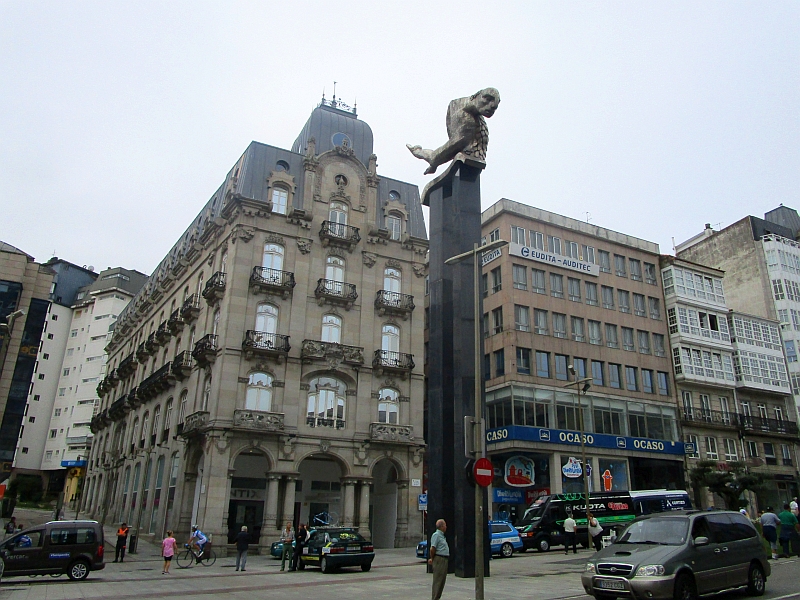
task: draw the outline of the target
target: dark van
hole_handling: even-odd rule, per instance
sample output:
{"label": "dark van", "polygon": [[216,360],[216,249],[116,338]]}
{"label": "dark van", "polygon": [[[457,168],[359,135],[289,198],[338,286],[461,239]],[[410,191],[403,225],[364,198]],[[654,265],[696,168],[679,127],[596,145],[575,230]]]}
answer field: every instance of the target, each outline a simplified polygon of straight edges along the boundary
{"label": "dark van", "polygon": [[90,571],[104,569],[103,527],[96,521],[54,521],[27,529],[0,543],[0,558],[3,568],[2,576],[45,575],[54,575],[67,574],[71,580],[85,580]]}
{"label": "dark van", "polygon": [[[577,525],[576,530],[578,541],[584,545],[588,545],[585,495],[580,493],[565,493],[541,497],[525,511],[522,518],[516,525],[525,548],[535,548],[540,551],[548,551],[551,546],[563,545],[565,541],[563,525],[568,513],[572,513]],[[634,502],[628,491],[591,493],[589,507],[592,513],[605,528],[626,524],[635,518]]]}

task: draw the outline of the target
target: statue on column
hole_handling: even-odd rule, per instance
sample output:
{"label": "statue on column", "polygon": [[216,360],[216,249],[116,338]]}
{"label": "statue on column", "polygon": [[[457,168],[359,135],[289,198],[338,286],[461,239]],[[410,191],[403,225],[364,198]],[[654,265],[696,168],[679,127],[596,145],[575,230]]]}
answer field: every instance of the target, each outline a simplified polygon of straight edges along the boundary
{"label": "statue on column", "polygon": [[484,165],[488,143],[488,129],[485,119],[493,116],[500,102],[498,89],[488,87],[468,97],[452,100],[447,108],[446,123],[449,140],[436,150],[423,149],[420,145],[406,145],[415,157],[426,161],[429,165],[424,174],[434,174],[439,166],[456,158],[461,154]]}

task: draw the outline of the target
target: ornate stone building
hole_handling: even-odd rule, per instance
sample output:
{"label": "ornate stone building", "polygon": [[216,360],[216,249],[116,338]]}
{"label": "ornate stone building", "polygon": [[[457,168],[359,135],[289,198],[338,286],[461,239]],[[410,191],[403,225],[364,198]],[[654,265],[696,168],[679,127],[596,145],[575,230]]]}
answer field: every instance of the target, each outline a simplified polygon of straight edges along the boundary
{"label": "ornate stone building", "polygon": [[103,402],[91,425],[95,433],[84,497],[86,511],[106,522],[126,521],[146,535],[160,536],[167,527],[184,534],[194,522],[213,535],[218,548],[245,524],[260,536],[260,545],[267,548],[287,520],[307,522],[326,512],[340,524],[359,527],[379,548],[415,544],[421,524],[413,485],[421,479],[423,447],[423,316],[414,301],[423,299],[427,239],[417,186],[378,176],[370,129],[349,107],[322,99],[290,150],[253,142],[120,318],[109,346],[108,372],[99,387]]}

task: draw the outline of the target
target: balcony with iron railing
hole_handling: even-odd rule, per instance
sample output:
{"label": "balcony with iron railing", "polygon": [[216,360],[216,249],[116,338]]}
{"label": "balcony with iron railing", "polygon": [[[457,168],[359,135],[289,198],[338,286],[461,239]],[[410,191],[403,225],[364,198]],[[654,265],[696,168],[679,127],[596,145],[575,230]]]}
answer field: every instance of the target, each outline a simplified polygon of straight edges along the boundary
{"label": "balcony with iron railing", "polygon": [[205,285],[202,295],[208,304],[212,305],[221,300],[224,295],[226,287],[226,272],[218,271],[212,275]]}
{"label": "balcony with iron railing", "polygon": [[148,337],[144,343],[148,354],[153,355],[158,351],[159,345],[156,340],[155,333],[151,333]]}
{"label": "balcony with iron railing", "polygon": [[319,279],[315,291],[315,296],[320,303],[327,302],[344,306],[346,310],[350,309],[358,296],[355,285],[333,280],[323,278]]}
{"label": "balcony with iron railing", "polygon": [[279,359],[286,355],[291,348],[289,341],[289,336],[252,330],[246,331],[242,346],[246,358],[250,359],[256,356],[265,356],[274,357]]}
{"label": "balcony with iron railing", "polygon": [[203,367],[213,363],[215,361],[218,349],[217,341],[218,336],[214,334],[207,334],[198,341],[195,345],[192,355],[199,365]]}
{"label": "balcony with iron railing", "polygon": [[181,315],[181,309],[179,308],[173,311],[170,316],[167,322],[167,326],[172,334],[176,335],[182,331],[184,324],[183,319]]}
{"label": "balcony with iron railing", "polygon": [[142,364],[146,363],[150,355],[150,353],[147,349],[145,342],[141,342],[137,348],[135,356],[138,362]]}
{"label": "balcony with iron railing", "polygon": [[199,315],[201,308],[198,295],[193,293],[192,295],[188,296],[181,307],[180,314],[185,324],[186,323],[190,323],[196,319]]}
{"label": "balcony with iron railing", "polygon": [[124,379],[135,373],[136,369],[135,358],[133,354],[130,354],[122,360],[117,368],[117,372],[119,376]]}
{"label": "balcony with iron railing", "polygon": [[257,293],[277,294],[285,298],[291,293],[296,284],[294,273],[265,267],[257,266],[253,268],[250,279],[250,286],[253,291]]}
{"label": "balcony with iron railing", "polygon": [[138,387],[133,387],[129,392],[126,398],[126,405],[131,409],[135,409],[142,405],[143,401],[141,397],[138,392]]}
{"label": "balcony with iron railing", "polygon": [[323,221],[319,234],[323,248],[332,245],[343,247],[351,252],[360,241],[359,228],[343,224],[330,221]]}
{"label": "balcony with iron railing", "polygon": [[397,372],[402,374],[414,370],[415,366],[412,354],[383,350],[376,350],[373,359],[373,367],[380,370]]}
{"label": "balcony with iron railing", "polygon": [[163,391],[175,384],[175,377],[171,371],[171,362],[167,363],[154,372],[148,377],[142,381],[138,388],[139,396],[145,401],[156,396]]}
{"label": "balcony with iron railing", "polygon": [[410,315],[415,308],[414,296],[385,290],[379,290],[376,294],[376,298],[374,304],[380,316],[389,315],[398,315],[405,319]]}
{"label": "balcony with iron railing", "polygon": [[192,354],[188,351],[185,350],[176,355],[171,365],[172,373],[178,380],[182,381],[191,375],[193,364]]}
{"label": "balcony with iron railing", "polygon": [[306,425],[310,427],[324,427],[336,429],[345,429],[345,422],[343,418],[334,417],[329,414],[323,415],[315,415],[311,414],[307,416]]}
{"label": "balcony with iron railing", "polygon": [[166,345],[169,341],[172,335],[168,327],[168,323],[166,320],[162,321],[155,333],[156,341],[162,346]]}
{"label": "balcony with iron railing", "polygon": [[746,432],[757,434],[779,434],[798,437],[799,428],[796,422],[786,420],[757,417],[739,414],[735,416],[740,427]]}

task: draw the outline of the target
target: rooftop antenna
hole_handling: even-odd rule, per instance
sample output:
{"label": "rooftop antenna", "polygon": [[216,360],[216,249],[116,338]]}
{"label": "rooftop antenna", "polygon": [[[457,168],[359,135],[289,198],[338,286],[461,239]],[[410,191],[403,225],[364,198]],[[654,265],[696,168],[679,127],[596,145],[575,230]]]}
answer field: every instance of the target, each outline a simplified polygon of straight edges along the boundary
{"label": "rooftop antenna", "polygon": [[333,98],[334,104],[336,100],[336,86],[337,82],[335,81],[334,80]]}
{"label": "rooftop antenna", "polygon": [[323,102],[325,99],[325,89],[323,86],[322,98]]}
{"label": "rooftop antenna", "polygon": [[676,237],[672,236],[672,242],[673,254],[676,254],[676,249],[675,238]]}
{"label": "rooftop antenna", "polygon": [[585,211],[586,219],[587,224],[589,224],[591,220],[591,213],[587,211],[586,213]]}

